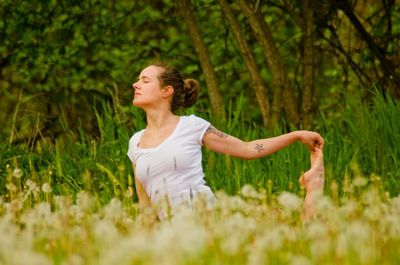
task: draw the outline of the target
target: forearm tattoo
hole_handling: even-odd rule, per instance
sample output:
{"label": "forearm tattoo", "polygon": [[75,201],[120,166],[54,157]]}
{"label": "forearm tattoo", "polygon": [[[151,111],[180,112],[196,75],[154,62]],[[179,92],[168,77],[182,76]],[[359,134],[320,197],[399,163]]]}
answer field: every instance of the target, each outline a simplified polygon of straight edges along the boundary
{"label": "forearm tattoo", "polygon": [[228,135],[218,130],[212,125],[210,125],[206,131],[206,133],[213,133],[213,134],[218,136],[222,138],[227,138],[228,136]]}
{"label": "forearm tattoo", "polygon": [[263,148],[263,144],[258,144],[256,143],[255,149],[260,153],[263,151],[265,151],[264,146]]}

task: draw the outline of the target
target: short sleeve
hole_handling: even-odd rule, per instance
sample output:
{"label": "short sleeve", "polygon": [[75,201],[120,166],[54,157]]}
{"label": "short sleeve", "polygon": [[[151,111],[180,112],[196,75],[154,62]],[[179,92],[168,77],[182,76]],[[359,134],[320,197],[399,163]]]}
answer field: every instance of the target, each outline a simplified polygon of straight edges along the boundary
{"label": "short sleeve", "polygon": [[129,158],[132,162],[132,163],[136,165],[136,163],[134,153],[135,149],[137,148],[138,142],[142,133],[142,131],[140,131],[136,133],[130,138],[129,143],[128,150],[127,154]]}
{"label": "short sleeve", "polygon": [[201,146],[202,144],[202,140],[205,133],[211,124],[206,120],[202,118],[198,117],[194,115],[190,115],[190,116],[193,121],[193,129],[195,130],[196,134],[198,137],[198,142]]}

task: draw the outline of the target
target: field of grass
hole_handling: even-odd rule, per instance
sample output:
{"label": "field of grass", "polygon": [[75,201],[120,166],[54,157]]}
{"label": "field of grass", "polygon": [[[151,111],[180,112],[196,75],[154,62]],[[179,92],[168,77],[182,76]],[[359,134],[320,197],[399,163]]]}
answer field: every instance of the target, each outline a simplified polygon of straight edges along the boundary
{"label": "field of grass", "polygon": [[[66,133],[53,143],[44,139],[33,146],[9,146],[7,141],[0,142],[0,264],[400,264],[400,250],[400,104],[376,94],[373,106],[364,107],[353,99],[339,115],[318,118],[316,129],[325,139],[324,157],[326,169],[325,195],[317,200],[318,218],[310,223],[303,223],[300,218],[303,190],[298,187],[298,176],[309,167],[307,147],[297,144],[263,159],[245,161],[204,151],[203,162],[207,182],[217,194],[218,200],[214,210],[206,209],[200,200],[195,210],[178,209],[173,218],[164,222],[158,222],[152,212],[138,213],[130,162],[126,155],[130,134],[144,127],[143,113],[129,107],[103,104],[97,108],[99,135],[96,140],[82,133],[70,133],[66,120],[60,117],[60,121]],[[271,132],[244,121],[245,107],[238,101],[226,123],[215,120],[206,113],[198,113],[227,133],[248,140],[282,134],[284,130],[277,128]]]}

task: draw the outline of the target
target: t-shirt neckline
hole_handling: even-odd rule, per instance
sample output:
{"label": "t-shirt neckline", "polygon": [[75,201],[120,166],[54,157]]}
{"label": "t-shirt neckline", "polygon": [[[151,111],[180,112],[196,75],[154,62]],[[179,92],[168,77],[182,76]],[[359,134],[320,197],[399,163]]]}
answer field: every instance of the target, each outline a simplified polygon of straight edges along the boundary
{"label": "t-shirt neckline", "polygon": [[179,128],[182,121],[182,116],[179,116],[179,119],[177,124],[174,129],[172,133],[158,145],[154,147],[144,148],[140,147],[139,144],[142,136],[145,130],[145,129],[142,130],[140,136],[139,134],[139,139],[136,146],[137,146],[138,149],[142,151],[151,151],[156,150],[160,148],[167,142],[171,139],[172,139],[174,135],[175,135],[178,130],[178,126]]}

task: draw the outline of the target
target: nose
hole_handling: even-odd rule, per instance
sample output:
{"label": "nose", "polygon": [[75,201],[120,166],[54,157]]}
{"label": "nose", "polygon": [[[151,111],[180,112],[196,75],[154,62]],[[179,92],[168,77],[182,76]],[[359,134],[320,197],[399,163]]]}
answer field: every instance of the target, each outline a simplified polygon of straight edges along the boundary
{"label": "nose", "polygon": [[132,88],[136,90],[137,88],[138,90],[138,82],[136,82],[132,84]]}

